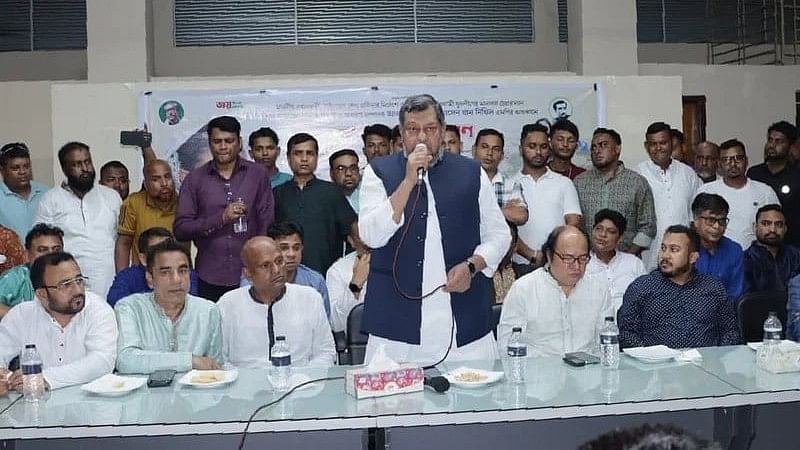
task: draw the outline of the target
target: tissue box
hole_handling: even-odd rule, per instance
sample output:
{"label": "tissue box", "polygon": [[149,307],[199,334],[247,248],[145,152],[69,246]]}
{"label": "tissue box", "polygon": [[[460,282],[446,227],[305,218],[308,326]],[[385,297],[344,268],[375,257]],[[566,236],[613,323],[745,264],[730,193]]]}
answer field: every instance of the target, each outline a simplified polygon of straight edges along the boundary
{"label": "tissue box", "polygon": [[423,370],[419,367],[408,364],[404,364],[395,369],[383,370],[371,370],[367,367],[363,366],[346,371],[345,380],[345,391],[358,399],[391,395],[400,393],[415,392],[423,390]]}
{"label": "tissue box", "polygon": [[796,372],[800,371],[800,346],[794,343],[780,343],[772,348],[760,347],[757,353],[757,365],[761,368],[773,373],[781,373]]}

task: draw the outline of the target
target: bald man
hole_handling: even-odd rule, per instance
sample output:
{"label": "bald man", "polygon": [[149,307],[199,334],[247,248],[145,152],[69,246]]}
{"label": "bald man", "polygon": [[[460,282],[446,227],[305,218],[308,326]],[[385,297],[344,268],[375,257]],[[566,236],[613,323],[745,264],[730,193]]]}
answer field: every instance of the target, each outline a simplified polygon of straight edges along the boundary
{"label": "bald man", "polygon": [[222,316],[223,338],[223,352],[226,361],[238,367],[253,368],[264,368],[270,365],[269,358],[277,336],[286,336],[294,366],[330,367],[334,364],[336,353],[332,333],[320,294],[313,288],[286,282],[286,266],[281,252],[274,240],[264,236],[255,236],[246,241],[241,251],[242,269],[243,276],[248,279],[251,285],[230,291],[221,297],[218,304]]}
{"label": "bald man", "polygon": [[605,317],[615,317],[615,308],[610,296],[606,278],[603,273],[586,273],[586,266],[590,258],[588,236],[580,229],[570,225],[562,225],[553,230],[541,248],[546,260],[546,265],[515,281],[506,297],[498,327],[498,344],[503,352],[514,327],[522,327],[528,343],[529,356],[562,355],[569,352],[581,352],[597,353],[599,332]]}
{"label": "bald man", "polygon": [[144,167],[144,190],[132,194],[123,202],[120,212],[119,223],[117,231],[118,235],[115,246],[115,264],[117,273],[128,267],[132,261],[138,261],[139,248],[137,242],[142,232],[152,227],[162,227],[172,232],[177,203],[177,197],[172,172],[167,162],[162,160],[149,160]]}

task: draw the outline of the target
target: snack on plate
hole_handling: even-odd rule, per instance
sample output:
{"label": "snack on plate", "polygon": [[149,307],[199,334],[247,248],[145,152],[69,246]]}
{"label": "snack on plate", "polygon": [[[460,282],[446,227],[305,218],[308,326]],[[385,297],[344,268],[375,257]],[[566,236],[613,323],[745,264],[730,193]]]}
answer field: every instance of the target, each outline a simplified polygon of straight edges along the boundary
{"label": "snack on plate", "polygon": [[196,374],[192,376],[191,381],[193,383],[203,384],[207,384],[219,382],[224,381],[225,377],[224,373],[220,371],[205,371]]}
{"label": "snack on plate", "polygon": [[457,382],[463,382],[474,383],[487,381],[488,377],[479,373],[475,372],[467,371],[469,372],[463,372],[458,374],[454,377]]}
{"label": "snack on plate", "polygon": [[125,386],[125,380],[119,379],[113,382],[111,386],[113,390],[114,389],[118,389],[116,390],[123,389]]}

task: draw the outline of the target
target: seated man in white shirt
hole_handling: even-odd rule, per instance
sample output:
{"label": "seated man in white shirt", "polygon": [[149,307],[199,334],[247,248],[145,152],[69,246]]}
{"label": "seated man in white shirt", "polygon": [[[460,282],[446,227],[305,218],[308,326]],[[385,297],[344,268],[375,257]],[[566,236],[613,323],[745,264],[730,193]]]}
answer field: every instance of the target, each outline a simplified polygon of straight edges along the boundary
{"label": "seated man in white shirt", "polygon": [[643,261],[634,255],[616,250],[627,227],[627,221],[621,213],[610,209],[602,209],[595,215],[593,227],[591,233],[591,258],[586,269],[587,273],[592,274],[596,273],[605,277],[609,284],[609,291],[616,311],[622,304],[623,296],[629,284],[638,277],[647,273]]}
{"label": "seated man in white shirt", "polygon": [[349,253],[338,260],[329,268],[326,274],[326,283],[330,298],[331,312],[330,316],[331,326],[334,332],[340,332],[345,331],[349,314],[353,307],[363,302],[363,293],[366,289],[367,276],[369,272],[371,249],[358,237],[356,232],[348,238],[355,251]]}
{"label": "seated man in white shirt", "polygon": [[328,367],[333,365],[336,355],[332,333],[319,293],[311,287],[286,283],[286,269],[283,255],[274,240],[264,236],[257,236],[248,240],[242,248],[243,275],[250,281],[251,286],[241,287],[223,295],[217,304],[222,315],[223,353],[226,361],[238,367],[261,368],[269,366],[269,356],[277,336],[285,336],[290,350],[293,366],[304,366]]}
{"label": "seated man in white shirt", "polygon": [[545,266],[517,280],[512,286],[506,297],[498,327],[498,345],[503,354],[513,327],[521,327],[528,343],[529,356],[562,355],[566,353],[582,351],[596,354],[598,350],[598,336],[605,317],[616,315],[609,292],[606,279],[602,275],[586,273],[586,264],[590,258],[588,237],[581,229],[569,225],[563,225],[553,229],[542,248],[547,262]]}
{"label": "seated man in white shirt", "polygon": [[[117,327],[111,307],[101,298],[85,289],[86,280],[72,255],[61,251],[40,256],[32,264],[30,274],[37,301],[22,303],[11,309],[0,323],[0,367],[7,367],[8,363],[19,354],[26,344],[35,344],[43,362],[43,375],[48,388],[53,389],[85,383],[113,371],[116,355]],[[22,374],[18,369],[8,377],[8,388],[22,392]],[[6,379],[7,371],[0,368],[0,380]]]}

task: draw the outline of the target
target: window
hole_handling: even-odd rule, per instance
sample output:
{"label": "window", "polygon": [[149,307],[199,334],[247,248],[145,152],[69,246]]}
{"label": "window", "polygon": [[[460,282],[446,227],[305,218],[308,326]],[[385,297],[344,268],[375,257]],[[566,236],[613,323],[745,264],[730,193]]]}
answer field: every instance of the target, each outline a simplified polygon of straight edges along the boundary
{"label": "window", "polygon": [[86,49],[86,7],[85,0],[0,0],[0,9],[3,19],[3,30],[0,34],[0,51],[22,51],[72,49]]}

